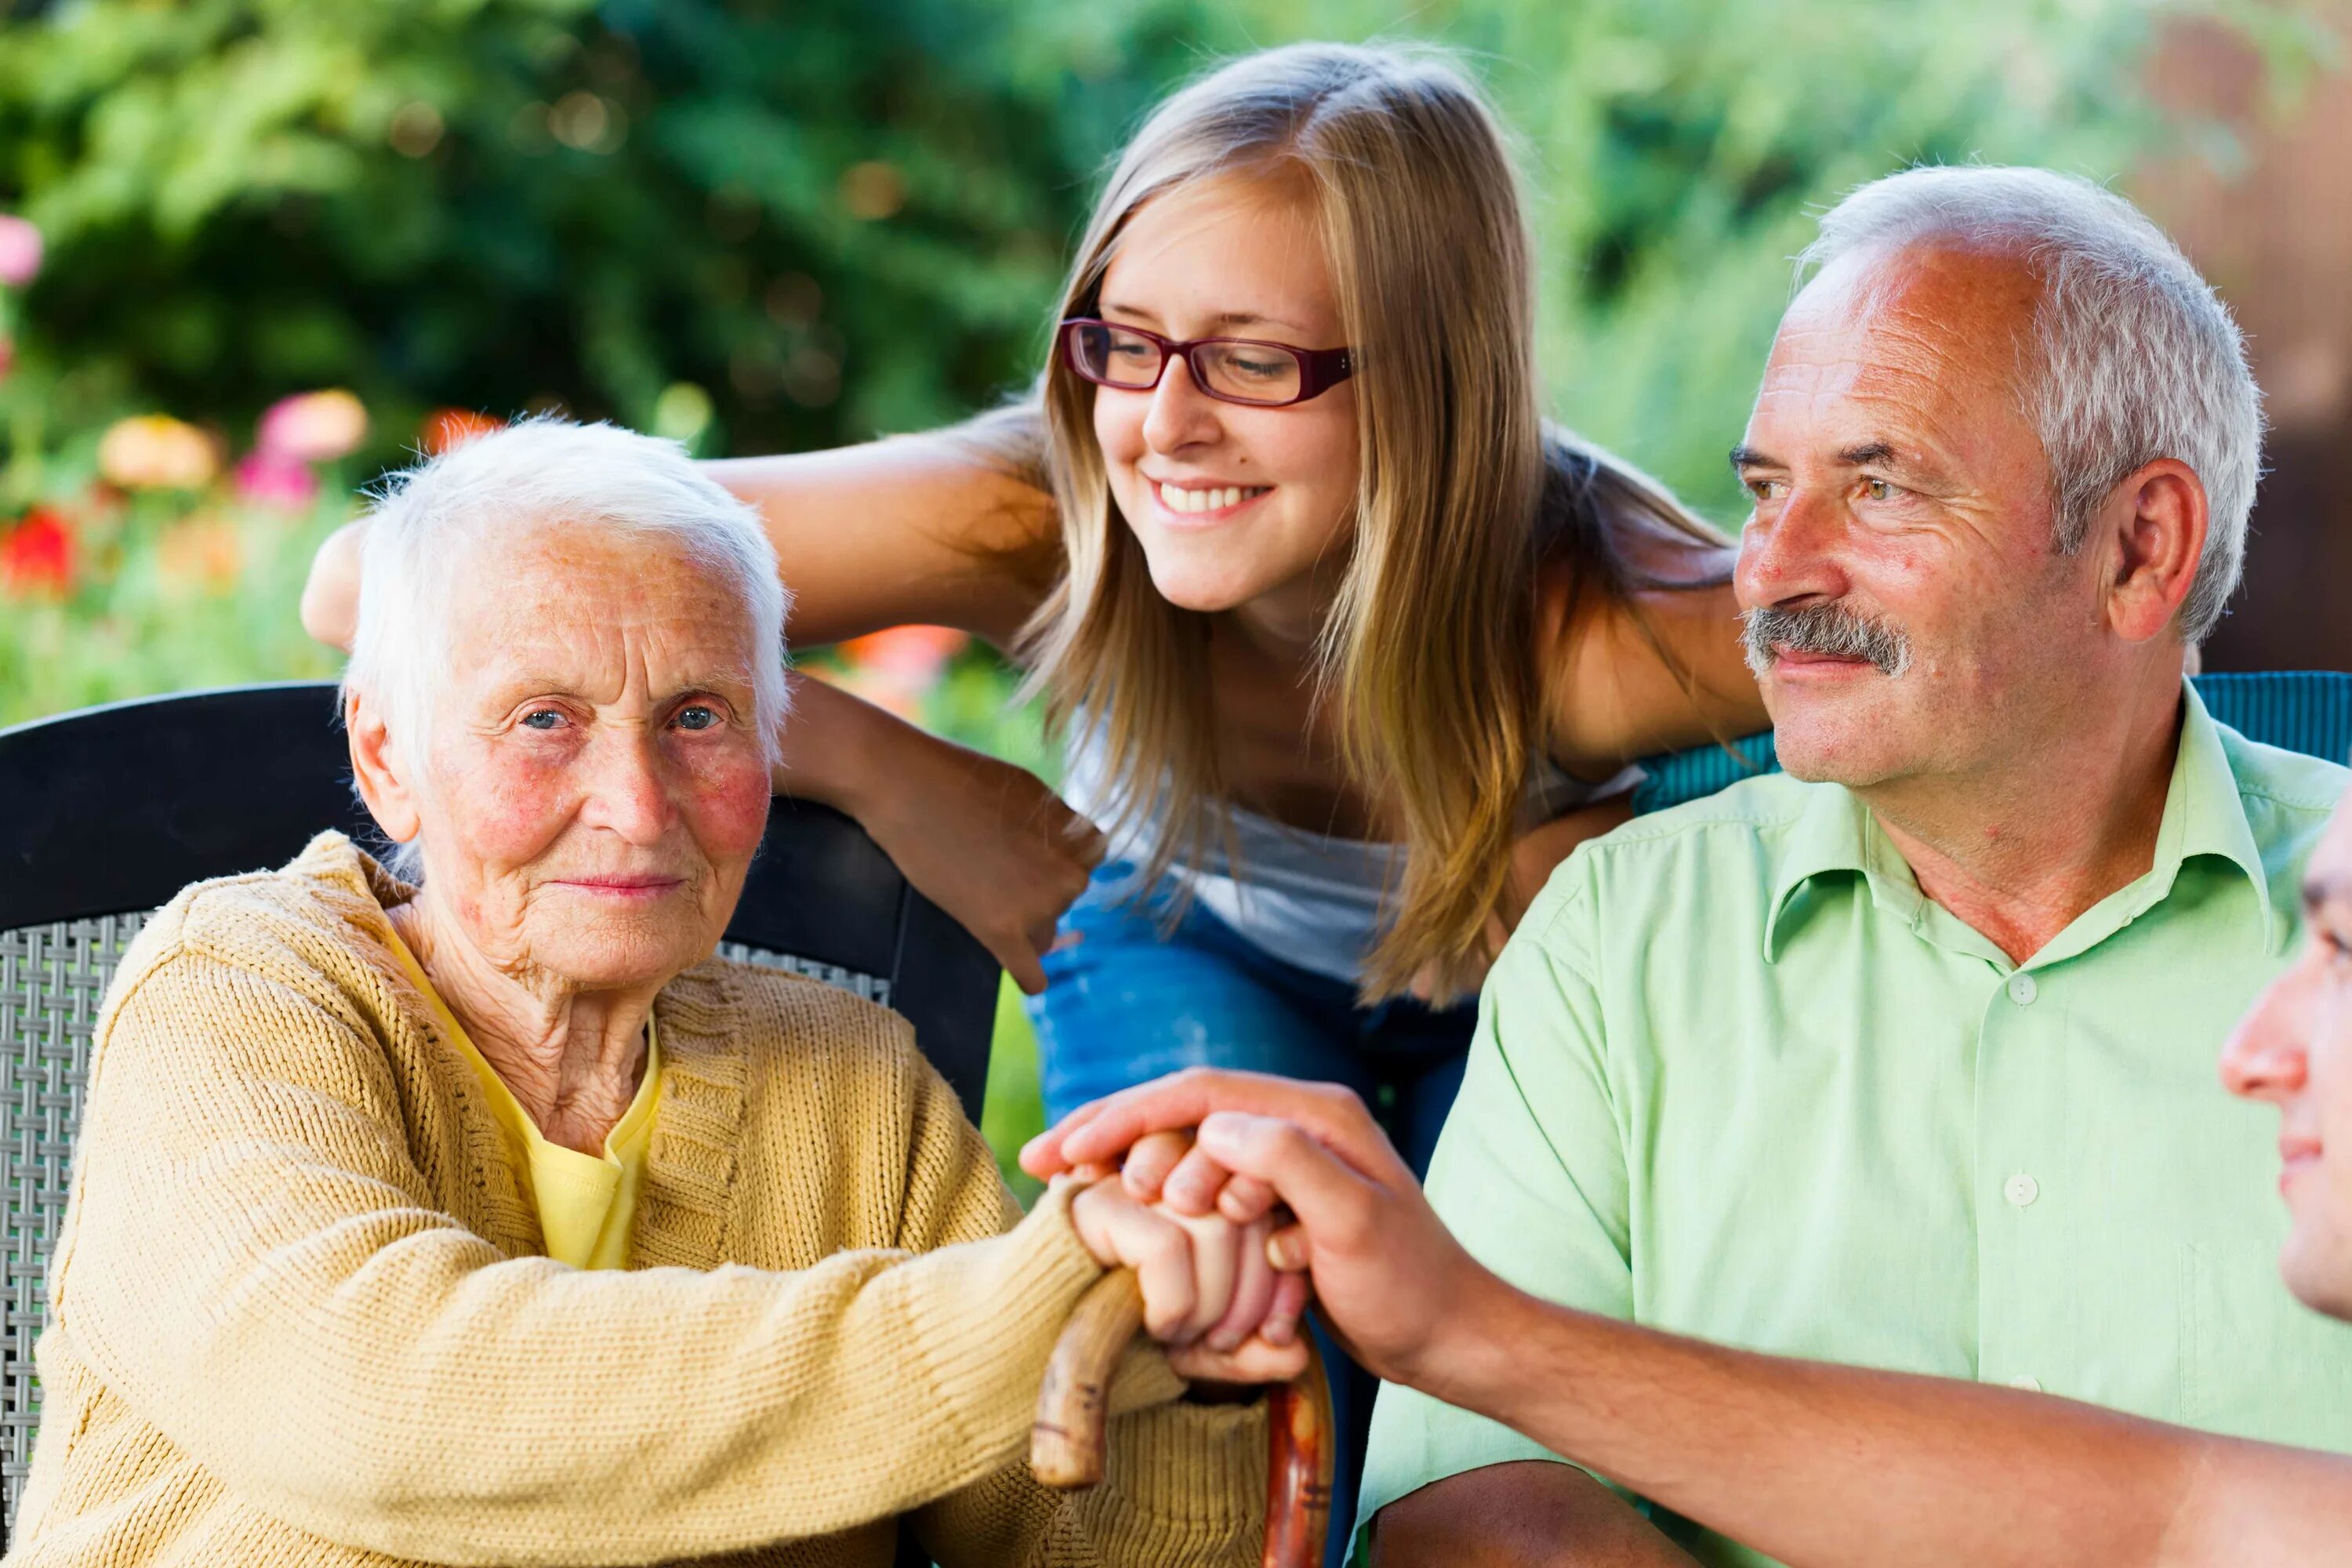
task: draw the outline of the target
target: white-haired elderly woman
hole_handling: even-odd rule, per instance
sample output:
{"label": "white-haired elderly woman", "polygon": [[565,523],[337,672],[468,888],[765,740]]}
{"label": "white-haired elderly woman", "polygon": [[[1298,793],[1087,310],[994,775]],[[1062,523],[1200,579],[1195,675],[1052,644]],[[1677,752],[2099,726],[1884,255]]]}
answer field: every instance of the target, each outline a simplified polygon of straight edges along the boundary
{"label": "white-haired elderly woman", "polygon": [[[701,1558],[814,1564],[886,1564],[900,1514],[940,1563],[1255,1563],[1263,1501],[1263,1410],[1184,1394],[1183,1374],[1242,1384],[1288,1375],[1304,1352],[1266,1313],[1276,1297],[1258,1233],[1169,1219],[1107,1184],[1049,1193],[1024,1220],[981,1141],[898,1016],[824,984],[711,959],[764,827],[784,685],[777,563],[754,517],[665,444],[606,427],[537,422],[485,437],[397,479],[377,507],[345,710],[359,791],[404,862],[403,880],[331,833],[284,868],[191,887],[142,932],[107,1003],[39,1363],[47,1405],[12,1563],[622,1563]],[[1112,1485],[1073,1500],[1038,1489],[1018,1461],[1045,1357],[1076,1298],[1118,1262],[1140,1267],[1151,1328],[1175,1349],[1129,1359],[1116,1387]]]}

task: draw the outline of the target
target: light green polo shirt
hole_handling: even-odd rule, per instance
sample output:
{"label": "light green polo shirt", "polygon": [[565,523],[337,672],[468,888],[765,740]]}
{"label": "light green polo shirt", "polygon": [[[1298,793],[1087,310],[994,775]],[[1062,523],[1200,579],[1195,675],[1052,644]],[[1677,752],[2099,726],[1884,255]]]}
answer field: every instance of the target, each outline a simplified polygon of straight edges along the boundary
{"label": "light green polo shirt", "polygon": [[[2151,871],[2080,916],[2023,967],[1931,900],[1868,811],[1844,788],[1770,775],[1631,824],[1571,856],[1528,911],[1486,983],[1464,1086],[1434,1153],[1428,1187],[1437,1209],[1476,1257],[1523,1289],[1567,1305],[1765,1352],[2027,1386],[2219,1431],[2352,1451],[2352,1331],[2295,1304],[2276,1274],[2287,1218],[2276,1193],[2275,1113],[2228,1097],[2217,1075],[2224,1038],[2298,940],[2301,867],[2348,779],[2344,768],[2253,743],[2215,723],[2191,689]],[[1496,1463],[1552,1456],[1510,1430],[1400,1387],[1383,1387],[1376,1410],[1360,1518],[1436,1479]],[[1705,1563],[1758,1564],[1769,1559],[1660,1511],[1658,1523]]]}

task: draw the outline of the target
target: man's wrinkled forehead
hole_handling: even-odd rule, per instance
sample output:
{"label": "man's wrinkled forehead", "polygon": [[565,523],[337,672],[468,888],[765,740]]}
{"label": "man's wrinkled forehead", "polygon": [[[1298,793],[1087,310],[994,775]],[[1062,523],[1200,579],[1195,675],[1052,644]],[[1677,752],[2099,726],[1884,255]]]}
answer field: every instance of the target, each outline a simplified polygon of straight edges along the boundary
{"label": "man's wrinkled forehead", "polygon": [[1997,252],[1916,248],[1842,258],[1809,282],[1789,309],[1775,339],[1759,397],[1759,415],[1814,427],[1893,418],[1917,425],[1924,438],[1964,447],[1966,431],[1998,408],[2022,418],[2022,391],[2041,283],[2024,261]]}

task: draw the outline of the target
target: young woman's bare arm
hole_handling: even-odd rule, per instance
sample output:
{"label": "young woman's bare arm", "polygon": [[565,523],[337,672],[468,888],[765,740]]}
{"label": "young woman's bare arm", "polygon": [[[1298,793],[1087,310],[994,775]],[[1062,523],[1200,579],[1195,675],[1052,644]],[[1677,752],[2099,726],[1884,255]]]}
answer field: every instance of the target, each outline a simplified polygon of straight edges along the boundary
{"label": "young woman's bare arm", "polygon": [[[721,460],[703,465],[711,476],[758,509],[795,598],[790,634],[796,647],[819,647],[887,626],[920,623],[955,626],[1004,647],[1050,590],[1057,570],[1058,543],[1050,498],[950,434],[930,434],[819,452]],[[333,646],[347,647],[355,624],[363,521],[341,529],[318,552],[302,597],[300,617],[310,635]]]}
{"label": "young woman's bare arm", "polygon": [[884,627],[912,624],[951,626],[1006,647],[1050,589],[1058,572],[1058,540],[1050,497],[951,435],[934,433],[820,452],[711,461],[704,470],[759,510],[795,598],[792,629],[796,647],[823,646]]}

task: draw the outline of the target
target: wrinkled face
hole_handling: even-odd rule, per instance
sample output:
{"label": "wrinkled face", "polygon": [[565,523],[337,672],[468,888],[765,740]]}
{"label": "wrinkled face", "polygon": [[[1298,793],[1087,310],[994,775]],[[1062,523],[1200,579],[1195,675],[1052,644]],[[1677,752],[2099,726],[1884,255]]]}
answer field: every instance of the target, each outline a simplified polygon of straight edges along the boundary
{"label": "wrinkled face", "polygon": [[709,955],[730,919],[767,819],[772,777],[754,720],[752,620],[727,574],[688,559],[664,540],[542,532],[479,554],[471,570],[457,574],[446,673],[416,801],[427,895],[494,968],[590,990],[656,985]]}
{"label": "wrinkled face", "polygon": [[2029,342],[2037,284],[2016,261],[1980,254],[1917,251],[1847,260],[1822,272],[1783,318],[1744,439],[1733,457],[1755,505],[1744,532],[1736,584],[1782,763],[1795,776],[1862,785],[1989,765],[2003,751],[2060,732],[2082,693],[2082,667],[2102,657],[2096,551],[2057,554],[2044,455],[2021,395],[2019,346]]}
{"label": "wrinkled face", "polygon": [[[1152,391],[1094,387],[1094,423],[1117,509],[1144,550],[1153,583],[1171,603],[1204,613],[1230,609],[1274,596],[1308,593],[1318,561],[1338,561],[1353,511],[1359,471],[1355,384],[1346,381],[1303,403],[1275,408],[1244,406],[1208,398],[1181,360],[1171,360]],[[1277,184],[1227,179],[1184,187],[1144,204],[1124,229],[1104,279],[1097,315],[1177,340],[1234,336],[1310,349],[1346,347],[1321,241],[1303,201]]]}
{"label": "wrinkled face", "polygon": [[2340,806],[2309,863],[2305,890],[2307,937],[2303,952],[2242,1021],[2224,1053],[2221,1072],[2233,1093],[2275,1104],[2280,1111],[2281,1191],[2292,1216],[2292,1230],[2280,1259],[2283,1277],[2300,1300],[2336,1317],[2352,1318],[2352,807]]}

